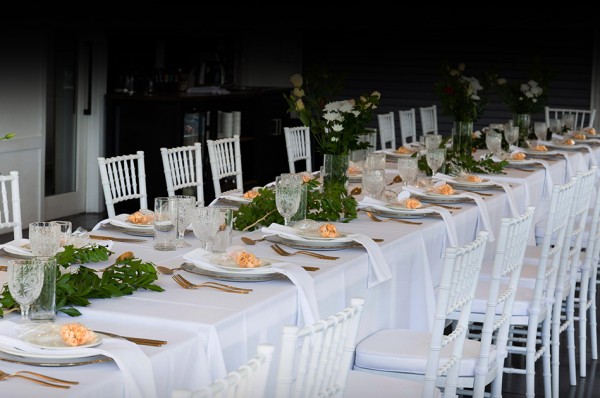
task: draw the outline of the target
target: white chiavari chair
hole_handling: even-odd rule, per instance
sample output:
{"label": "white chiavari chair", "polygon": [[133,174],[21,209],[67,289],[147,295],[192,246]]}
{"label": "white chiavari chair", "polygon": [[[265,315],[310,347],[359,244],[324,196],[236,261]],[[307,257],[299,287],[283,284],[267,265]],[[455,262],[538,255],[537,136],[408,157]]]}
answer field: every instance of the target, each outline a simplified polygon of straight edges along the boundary
{"label": "white chiavari chair", "polygon": [[423,135],[432,134],[438,134],[437,113],[437,109],[436,105],[433,105],[429,107],[419,107],[420,112],[420,116],[422,132]]}
{"label": "white chiavari chair", "polygon": [[202,159],[201,143],[195,143],[194,145],[172,148],[160,148],[162,158],[163,166],[166,182],[168,196],[175,196],[175,191],[187,188],[196,188],[196,192],[197,202],[200,206],[204,206],[204,189]]}
{"label": "white chiavari chair", "polygon": [[108,158],[99,157],[98,161],[105,201],[109,218],[116,216],[114,204],[128,200],[139,199],[140,205],[140,209],[147,209],[147,199],[144,155],[144,151],[137,151],[136,154],[125,155]]}
{"label": "white chiavari chair", "polygon": [[243,192],[243,182],[241,156],[240,143],[239,135],[235,135],[233,138],[229,138],[217,140],[207,140],[207,145],[210,163],[215,194],[215,198],[222,195],[221,186],[221,179],[229,177],[235,177],[236,181],[235,188],[223,193],[239,192]]}
{"label": "white chiavari chair", "polygon": [[545,109],[545,117],[546,125],[550,127],[550,121],[553,119],[562,119],[563,115],[570,114],[574,116],[574,130],[580,130],[587,127],[593,127],[595,116],[596,110],[594,109],[589,110],[577,109],[553,108],[546,106]]}
{"label": "white chiavari chair", "polygon": [[358,139],[359,142],[368,142],[371,146],[366,150],[370,152],[377,150],[377,129],[375,128],[368,128],[368,127],[364,129],[368,132],[364,134],[359,136]]}
{"label": "white chiavari chair", "polygon": [[[463,372],[462,358],[472,349],[467,339],[469,318],[472,306],[472,302],[479,278],[479,274],[488,237],[487,232],[483,231],[476,240],[462,247],[453,247],[446,249],[441,281],[438,290],[435,316],[431,333],[407,329],[386,329],[375,332],[358,343],[356,350],[354,369],[366,372],[401,378],[424,381],[425,385],[422,397],[429,397],[436,387],[444,388],[444,397],[455,397],[460,377]],[[443,334],[450,319],[458,319],[451,332]],[[476,361],[472,361],[471,373],[475,372],[474,365]]]}
{"label": "white chiavari chair", "polygon": [[312,173],[312,160],[310,134],[310,128],[306,127],[284,127],[285,140],[290,173],[296,173],[295,165],[296,161],[305,160],[305,170]]}
{"label": "white chiavari chair", "polygon": [[400,130],[403,146],[407,146],[410,144],[417,142],[416,119],[416,112],[414,108],[410,108],[412,109],[404,111],[399,111]]}
{"label": "white chiavari chair", "polygon": [[9,176],[0,175],[1,206],[0,211],[0,232],[12,229],[13,233],[13,240],[20,240],[22,237],[22,230],[21,209],[20,200],[19,177],[18,171],[11,171]]}
{"label": "white chiavari chair", "polygon": [[382,149],[392,148],[394,151],[396,148],[395,126],[394,119],[394,112],[389,112],[389,113],[377,115],[378,119],[378,127],[380,136],[381,148]]}
{"label": "white chiavari chair", "polygon": [[207,387],[192,391],[179,389],[173,391],[170,398],[257,398],[266,397],[266,387],[272,358],[274,349],[272,345],[262,344],[257,347],[257,355],[235,371],[230,372],[225,378],[217,380]]}

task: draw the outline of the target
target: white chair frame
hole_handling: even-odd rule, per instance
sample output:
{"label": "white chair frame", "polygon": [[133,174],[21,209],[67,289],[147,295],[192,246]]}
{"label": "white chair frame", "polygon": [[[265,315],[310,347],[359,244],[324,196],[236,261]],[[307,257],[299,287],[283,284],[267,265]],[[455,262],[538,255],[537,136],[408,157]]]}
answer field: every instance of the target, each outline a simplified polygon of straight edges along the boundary
{"label": "white chair frame", "polygon": [[284,131],[289,167],[290,173],[296,173],[295,162],[301,160],[305,160],[305,170],[312,173],[312,162],[310,128],[303,126],[300,127],[284,127]]}
{"label": "white chair frame", "polygon": [[388,149],[388,143],[392,150],[396,150],[395,124],[394,119],[394,112],[389,112],[389,113],[377,115],[378,119],[378,125],[379,133],[380,137],[381,149]]}
{"label": "white chair frame", "polygon": [[[240,137],[236,134],[233,138],[229,138],[217,140],[207,140],[207,145],[215,194],[215,198],[225,194],[235,192],[243,192],[243,180],[241,156],[240,141]],[[221,192],[221,179],[233,176],[236,178],[236,188],[226,192]]]}
{"label": "white chair frame", "polygon": [[115,204],[126,200],[139,199],[140,205],[140,209],[147,209],[146,174],[145,176],[144,151],[137,151],[136,154],[126,155],[109,158],[99,157],[98,161],[105,201],[109,218],[115,216]]}
{"label": "white chair frame", "polygon": [[546,125],[550,127],[550,121],[553,119],[562,119],[563,114],[570,114],[574,115],[574,130],[580,130],[587,127],[593,127],[595,119],[596,109],[587,110],[577,109],[555,108],[551,108],[547,106],[545,108],[545,117]]}
{"label": "white chair frame", "polygon": [[[18,171],[11,171],[9,176],[0,175],[1,206],[0,211],[0,231],[3,231],[12,228],[13,232],[13,240],[18,240],[22,239],[22,225],[20,199],[19,179],[19,175]],[[10,191],[10,199],[8,193],[9,189]],[[10,184],[10,188],[6,187]]]}
{"label": "white chair frame", "polygon": [[421,127],[423,135],[434,134],[438,134],[437,109],[436,105],[433,105],[429,107],[419,107],[420,113]]}
{"label": "white chair frame", "polygon": [[172,392],[171,398],[242,398],[255,397],[257,398],[266,397],[266,387],[274,349],[273,345],[263,344],[257,346],[257,355],[235,371],[230,372],[225,378],[216,380],[208,386],[194,391],[182,390],[179,389]]}
{"label": "white chair frame", "polygon": [[399,115],[400,126],[400,130],[403,146],[407,146],[410,144],[417,142],[416,117],[416,112],[414,108],[409,109],[411,110],[402,111],[398,111]]}
{"label": "white chair frame", "polygon": [[175,191],[185,188],[192,187],[196,187],[197,193],[197,202],[200,206],[204,206],[204,188],[202,158],[202,148],[201,143],[195,143],[194,145],[171,148],[160,148],[167,189],[168,196],[175,196]]}

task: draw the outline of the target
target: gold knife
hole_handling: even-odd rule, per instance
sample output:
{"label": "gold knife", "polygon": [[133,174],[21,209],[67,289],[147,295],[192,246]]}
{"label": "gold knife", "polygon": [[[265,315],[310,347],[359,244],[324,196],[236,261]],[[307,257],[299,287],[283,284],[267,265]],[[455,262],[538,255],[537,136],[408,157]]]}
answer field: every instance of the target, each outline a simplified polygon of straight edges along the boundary
{"label": "gold knife", "polygon": [[118,242],[135,243],[140,243],[145,242],[148,240],[142,239],[125,238],[95,235],[89,235],[91,239],[104,240],[110,240]]}
{"label": "gold knife", "polygon": [[0,265],[0,271],[7,271],[7,266],[4,265]]}

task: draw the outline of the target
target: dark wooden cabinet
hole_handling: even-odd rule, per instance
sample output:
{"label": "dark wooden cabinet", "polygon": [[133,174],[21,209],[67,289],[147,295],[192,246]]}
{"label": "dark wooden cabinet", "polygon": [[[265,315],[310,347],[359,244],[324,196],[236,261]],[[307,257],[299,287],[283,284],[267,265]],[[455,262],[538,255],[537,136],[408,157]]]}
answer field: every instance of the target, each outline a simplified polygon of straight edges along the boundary
{"label": "dark wooden cabinet", "polygon": [[[140,95],[110,94],[106,96],[107,117],[106,122],[106,157],[128,154],[141,150],[145,151],[145,160],[148,197],[148,205],[152,208],[154,197],[167,195],[166,186],[160,151],[161,147],[175,147],[189,144],[184,142],[184,119],[186,114],[198,113],[206,117],[206,136],[199,138],[203,145],[204,192],[207,203],[214,198],[214,192],[208,156],[205,146],[205,139],[217,139],[218,111],[241,111],[241,144],[244,182],[245,189],[273,181],[276,175],[288,170],[286,149],[282,127],[291,125],[287,111],[287,105],[282,97],[283,89],[254,89],[237,91],[231,90],[231,94],[211,95],[168,94],[160,95]],[[132,208],[127,208],[128,204],[122,204],[122,211],[134,211],[137,204],[131,204]]]}

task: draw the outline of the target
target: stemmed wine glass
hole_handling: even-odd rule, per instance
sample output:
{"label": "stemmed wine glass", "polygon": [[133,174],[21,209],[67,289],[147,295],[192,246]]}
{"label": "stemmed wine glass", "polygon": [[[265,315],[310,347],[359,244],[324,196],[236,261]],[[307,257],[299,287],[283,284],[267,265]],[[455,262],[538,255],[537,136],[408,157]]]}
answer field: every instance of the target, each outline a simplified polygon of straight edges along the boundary
{"label": "stemmed wine glass", "polygon": [[209,251],[212,251],[212,243],[221,225],[220,218],[220,209],[216,207],[196,207],[192,220],[192,226],[195,237],[200,240],[202,248]]}
{"label": "stemmed wine glass", "polygon": [[302,180],[297,174],[284,173],[276,178],[276,204],[278,212],[284,217],[284,225],[290,225],[291,219],[296,213],[300,205],[302,190]]}
{"label": "stemmed wine glass", "polygon": [[517,141],[519,137],[519,130],[518,126],[514,126],[510,127],[507,126],[504,131],[504,137],[507,142],[510,146],[514,145]]}
{"label": "stemmed wine glass", "polygon": [[438,148],[436,149],[427,150],[426,157],[427,164],[431,168],[432,172],[432,176],[434,176],[438,169],[443,165],[445,158],[445,148]]}
{"label": "stemmed wine glass", "polygon": [[8,261],[8,284],[9,290],[14,300],[20,305],[21,317],[20,323],[28,323],[29,310],[31,305],[39,296],[43,287],[44,273],[43,262],[37,259],[14,259]]}
{"label": "stemmed wine glass", "polygon": [[535,122],[534,125],[534,132],[538,140],[543,141],[547,139],[547,127],[545,122]]}
{"label": "stemmed wine glass", "polygon": [[418,161],[416,157],[412,157],[408,158],[398,158],[398,172],[403,182],[405,187],[408,185],[414,185],[417,176],[418,168]]}

